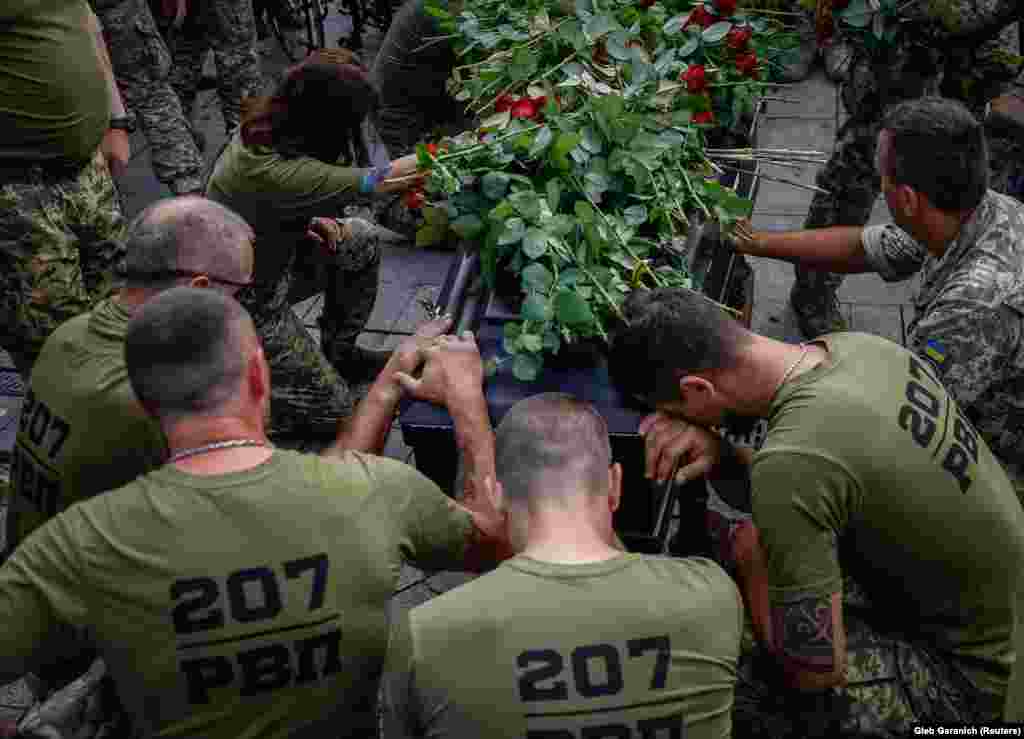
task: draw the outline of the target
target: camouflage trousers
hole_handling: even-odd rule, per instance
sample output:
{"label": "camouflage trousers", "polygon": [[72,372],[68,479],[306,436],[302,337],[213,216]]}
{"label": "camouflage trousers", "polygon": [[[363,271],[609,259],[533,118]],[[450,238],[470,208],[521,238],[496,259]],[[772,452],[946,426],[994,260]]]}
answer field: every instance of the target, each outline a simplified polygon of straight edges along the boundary
{"label": "camouflage trousers", "polygon": [[[844,106],[851,115],[838,130],[832,155],[815,180],[828,193],[816,192],[804,223],[805,229],[839,226],[864,226],[881,191],[880,180],[874,165],[877,139],[885,113],[891,107],[904,101],[960,88],[959,84],[943,72],[941,55],[933,54],[932,68],[940,71],[929,77],[919,77],[909,84],[882,86],[874,69],[862,58],[854,58],[841,91]],[[1008,138],[989,136],[991,187],[999,192],[1017,195],[1019,173],[1024,172],[1021,147]],[[811,310],[827,313],[844,276],[795,266],[794,298]],[[982,114],[985,102],[1000,93],[997,83],[985,86],[986,93],[963,100],[978,117]]]}
{"label": "camouflage trousers", "polygon": [[179,99],[168,81],[171,64],[171,57],[146,0],[114,0],[114,2],[94,3],[103,27],[115,74],[127,109],[137,116],[140,126],[149,141],[151,161],[155,176],[177,196],[202,190],[202,175],[204,164]]}
{"label": "camouflage trousers", "polygon": [[[355,221],[352,238],[341,243],[336,254],[325,258],[304,245],[295,250],[277,281],[259,282],[239,293],[239,299],[252,316],[271,370],[271,398],[269,435],[276,440],[305,436],[321,439],[334,438],[340,421],[351,417],[358,402],[367,392],[371,379],[348,371],[347,358],[375,305],[379,277],[380,251],[370,225],[364,221]],[[323,289],[325,306],[319,319],[320,341],[316,340],[290,306]]]}
{"label": "camouflage trousers", "polygon": [[26,378],[46,339],[62,322],[89,310],[97,302],[110,296],[114,290],[114,275],[124,256],[124,221],[116,189],[102,154],[98,150],[90,162],[76,172],[60,171],[34,164],[18,168],[0,167],[0,345],[9,352],[22,376]]}
{"label": "camouflage trousers", "polygon": [[193,6],[182,27],[172,38],[173,63],[170,78],[171,84],[179,97],[186,116],[191,118],[207,53],[212,49],[218,74],[217,91],[228,136],[239,126],[241,99],[247,96],[259,95],[263,86],[256,49],[256,27],[252,0],[204,0]]}
{"label": "camouflage trousers", "polygon": [[932,648],[897,634],[887,634],[873,627],[866,618],[871,610],[856,586],[848,578],[844,584],[844,621],[847,643],[847,686],[823,694],[800,696],[782,693],[780,679],[770,680],[772,659],[759,651],[744,649],[739,660],[733,719],[734,739],[776,739],[804,737],[911,737],[914,722],[937,722],[954,724],[1001,720],[1002,701],[980,694],[949,659]]}

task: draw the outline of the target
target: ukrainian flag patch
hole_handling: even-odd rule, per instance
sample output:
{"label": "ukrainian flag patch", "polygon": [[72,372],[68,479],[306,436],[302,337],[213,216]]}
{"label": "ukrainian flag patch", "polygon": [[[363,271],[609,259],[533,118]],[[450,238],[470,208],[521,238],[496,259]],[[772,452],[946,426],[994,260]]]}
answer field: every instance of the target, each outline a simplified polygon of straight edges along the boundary
{"label": "ukrainian flag patch", "polygon": [[934,340],[928,340],[925,347],[925,355],[930,360],[939,368],[943,367],[947,359],[946,349],[941,343]]}

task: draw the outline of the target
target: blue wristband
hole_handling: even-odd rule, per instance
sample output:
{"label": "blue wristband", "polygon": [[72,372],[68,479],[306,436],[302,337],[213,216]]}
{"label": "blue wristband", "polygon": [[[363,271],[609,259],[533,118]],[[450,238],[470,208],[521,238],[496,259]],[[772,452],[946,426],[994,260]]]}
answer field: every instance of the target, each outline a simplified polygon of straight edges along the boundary
{"label": "blue wristband", "polygon": [[367,194],[375,191],[376,187],[381,181],[387,177],[391,170],[391,165],[374,167],[366,174],[361,179],[359,188],[361,193]]}

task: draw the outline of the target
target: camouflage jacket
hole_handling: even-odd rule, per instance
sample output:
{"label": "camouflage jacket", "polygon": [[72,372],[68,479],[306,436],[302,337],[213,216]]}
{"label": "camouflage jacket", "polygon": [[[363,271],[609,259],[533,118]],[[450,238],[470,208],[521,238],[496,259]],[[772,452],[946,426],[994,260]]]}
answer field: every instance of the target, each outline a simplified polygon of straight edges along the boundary
{"label": "camouflage jacket", "polygon": [[1024,484],[1024,204],[990,190],[941,258],[935,257],[895,225],[865,227],[862,240],[869,265],[887,281],[903,280],[920,271],[922,284],[913,302],[916,313],[908,327],[908,346],[935,364],[951,394],[963,408],[1018,485]]}
{"label": "camouflage jacket", "polygon": [[910,0],[901,11],[901,32],[883,52],[874,54],[856,41],[857,34],[846,34],[854,43],[855,55],[847,84],[861,90],[852,92],[854,102],[872,90],[881,91],[884,100],[892,101],[936,93],[944,78],[948,78],[945,90],[978,111],[987,101],[1002,92],[1001,86],[1019,74],[1022,63],[1018,24],[1007,25],[1000,35],[974,48],[967,48],[949,43],[950,35],[977,29],[1017,4],[1021,0]]}

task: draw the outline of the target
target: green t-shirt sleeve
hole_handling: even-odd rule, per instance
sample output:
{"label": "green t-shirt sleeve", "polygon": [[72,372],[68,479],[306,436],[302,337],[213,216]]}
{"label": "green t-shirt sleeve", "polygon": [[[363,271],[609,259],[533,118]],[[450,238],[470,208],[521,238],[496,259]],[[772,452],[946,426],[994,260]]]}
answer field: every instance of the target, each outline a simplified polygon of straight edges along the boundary
{"label": "green t-shirt sleeve", "polygon": [[391,514],[397,525],[400,552],[403,558],[421,569],[461,569],[473,531],[473,524],[469,514],[461,509],[430,480],[413,467],[392,459],[361,455],[368,463],[371,459],[370,471],[377,485],[377,494],[385,497]]}
{"label": "green t-shirt sleeve", "polygon": [[86,614],[86,605],[82,596],[86,591],[80,564],[81,559],[73,543],[72,518],[62,513],[31,534],[14,552],[0,569],[0,655],[0,682],[19,677],[37,666],[51,661],[60,650],[56,645],[65,645],[70,634],[67,626],[84,623]]}
{"label": "green t-shirt sleeve", "polygon": [[757,454],[752,468],[753,516],[767,560],[770,600],[775,604],[828,596],[842,590],[842,574],[838,558],[838,541],[847,524],[856,489],[850,475],[837,463],[820,455],[775,449]]}

